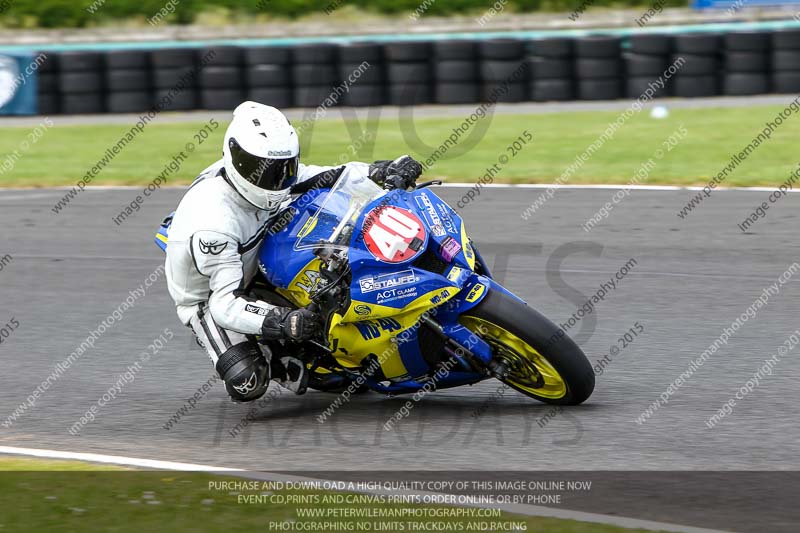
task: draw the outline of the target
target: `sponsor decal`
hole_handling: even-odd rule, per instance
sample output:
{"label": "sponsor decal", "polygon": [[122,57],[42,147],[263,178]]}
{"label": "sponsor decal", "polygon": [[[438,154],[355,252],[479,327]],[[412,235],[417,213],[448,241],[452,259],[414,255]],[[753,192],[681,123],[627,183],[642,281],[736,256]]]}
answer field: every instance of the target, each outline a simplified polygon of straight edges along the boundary
{"label": "sponsor decal", "polygon": [[418,293],[418,288],[415,286],[411,287],[390,289],[380,292],[376,295],[376,302],[379,304],[383,304],[397,300],[417,297]]}
{"label": "sponsor decal", "polygon": [[355,323],[355,325],[364,340],[370,340],[379,338],[385,333],[391,333],[399,331],[402,329],[401,323],[395,319],[391,318],[381,318],[383,319],[371,320],[367,320]]}
{"label": "sponsor decal", "polygon": [[432,297],[431,299],[431,303],[435,305],[439,305],[437,304],[442,303],[447,300],[446,299],[450,297],[451,294],[449,289],[445,289],[438,295]]}
{"label": "sponsor decal", "polygon": [[465,299],[466,301],[471,303],[474,302],[483,295],[486,287],[482,283],[478,283],[473,286],[468,294]]}
{"label": "sponsor decal", "polygon": [[402,271],[378,276],[367,276],[360,279],[359,283],[362,293],[365,293],[411,284],[417,281],[417,277],[411,269]]}
{"label": "sponsor decal", "polygon": [[293,155],[291,150],[283,150],[277,151],[271,150],[269,151],[268,152],[268,156],[273,157],[290,157]]}
{"label": "sponsor decal", "polygon": [[443,225],[448,232],[453,234],[457,234],[455,223],[448,208],[444,203],[436,204],[440,212],[440,215]]}
{"label": "sponsor decal", "polygon": [[201,239],[199,241],[199,247],[202,254],[215,256],[219,255],[225,250],[228,244],[227,240],[226,242],[220,243],[217,241],[206,242]]}
{"label": "sponsor decal", "polygon": [[457,255],[462,249],[460,244],[452,237],[448,237],[442,243],[439,250],[439,253],[444,261],[451,262]]}
{"label": "sponsor decal", "polygon": [[356,315],[363,316],[368,316],[373,313],[372,312],[372,308],[367,305],[363,304],[359,304],[354,307],[354,311]]}
{"label": "sponsor decal", "polygon": [[297,235],[298,239],[301,239],[307,236],[313,229],[316,225],[318,219],[314,217],[310,217],[304,224],[300,230]]}
{"label": "sponsor decal", "polygon": [[456,284],[464,271],[463,268],[457,266],[453,266],[447,275],[447,279]]}
{"label": "sponsor decal", "polygon": [[311,294],[317,290],[321,280],[321,276],[319,272],[315,270],[306,270],[296,282],[296,286],[305,291],[306,293]]}
{"label": "sponsor decal", "polygon": [[364,219],[363,227],[367,229],[364,235],[364,241],[369,252],[379,261],[391,263],[397,263],[407,261],[414,257],[422,250],[426,237],[426,233],[422,222],[417,215],[406,209],[394,206],[380,206],[371,210]]}
{"label": "sponsor decal", "polygon": [[471,262],[474,258],[474,253],[473,248],[469,239],[467,239],[464,248],[464,253],[467,260]]}
{"label": "sponsor decal", "polygon": [[267,314],[267,309],[251,304],[246,304],[245,311],[251,313],[261,316],[266,316]]}
{"label": "sponsor decal", "polygon": [[422,212],[432,232],[436,236],[443,237],[446,233],[435,207],[426,193],[421,193],[415,200]]}

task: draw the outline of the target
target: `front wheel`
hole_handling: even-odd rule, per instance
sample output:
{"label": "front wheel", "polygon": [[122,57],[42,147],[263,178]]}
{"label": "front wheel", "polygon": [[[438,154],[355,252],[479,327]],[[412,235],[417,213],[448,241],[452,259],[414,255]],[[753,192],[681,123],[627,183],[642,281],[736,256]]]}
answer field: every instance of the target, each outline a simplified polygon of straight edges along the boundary
{"label": "front wheel", "polygon": [[473,331],[491,346],[495,367],[502,369],[500,380],[517,391],[546,403],[564,405],[576,405],[585,401],[594,390],[595,375],[589,362],[580,348],[554,324],[538,312],[516,299],[500,291],[491,290],[479,304],[460,317],[461,324]]}

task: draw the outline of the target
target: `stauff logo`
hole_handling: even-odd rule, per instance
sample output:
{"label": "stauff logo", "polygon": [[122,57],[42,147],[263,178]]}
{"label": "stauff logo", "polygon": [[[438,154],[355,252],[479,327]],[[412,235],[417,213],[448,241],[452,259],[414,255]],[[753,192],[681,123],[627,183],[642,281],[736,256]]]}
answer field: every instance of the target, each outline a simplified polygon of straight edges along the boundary
{"label": "stauff logo", "polygon": [[412,270],[406,270],[400,272],[377,276],[368,276],[359,280],[362,293],[365,293],[379,290],[407,285],[416,282],[417,278]]}

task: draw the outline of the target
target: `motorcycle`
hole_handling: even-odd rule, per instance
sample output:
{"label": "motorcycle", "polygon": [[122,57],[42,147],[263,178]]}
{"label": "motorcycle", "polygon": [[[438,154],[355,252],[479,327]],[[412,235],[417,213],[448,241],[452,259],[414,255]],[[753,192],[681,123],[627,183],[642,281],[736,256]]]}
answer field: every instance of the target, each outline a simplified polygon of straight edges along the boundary
{"label": "motorcycle", "polygon": [[354,382],[361,388],[392,395],[463,386],[494,378],[525,395],[549,404],[572,405],[583,403],[593,392],[595,373],[581,349],[554,324],[494,280],[484,260],[468,235],[461,217],[428,187],[442,182],[426,182],[411,190],[385,190],[366,177],[350,172],[329,189],[309,190],[275,216],[259,252],[259,268],[264,278],[263,291],[279,295],[296,307],[309,307],[326,319],[321,338],[292,348],[309,365],[312,389],[338,392]]}

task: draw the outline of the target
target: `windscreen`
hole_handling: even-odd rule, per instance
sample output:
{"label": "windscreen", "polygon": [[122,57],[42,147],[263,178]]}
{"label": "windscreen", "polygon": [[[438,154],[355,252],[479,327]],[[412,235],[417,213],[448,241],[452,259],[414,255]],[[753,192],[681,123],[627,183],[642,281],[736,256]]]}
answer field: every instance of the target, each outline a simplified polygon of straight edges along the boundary
{"label": "windscreen", "polygon": [[295,246],[296,250],[315,248],[321,243],[325,243],[339,249],[347,249],[355,227],[355,224],[365,207],[377,198],[383,196],[386,192],[366,176],[349,173],[337,181],[318,210],[306,223],[299,233]]}

